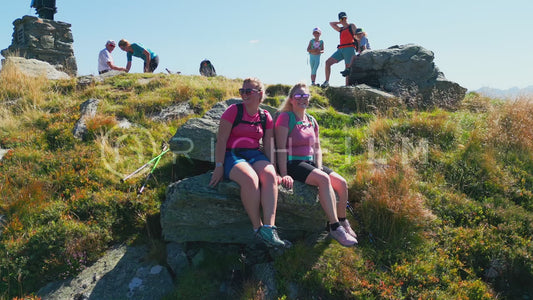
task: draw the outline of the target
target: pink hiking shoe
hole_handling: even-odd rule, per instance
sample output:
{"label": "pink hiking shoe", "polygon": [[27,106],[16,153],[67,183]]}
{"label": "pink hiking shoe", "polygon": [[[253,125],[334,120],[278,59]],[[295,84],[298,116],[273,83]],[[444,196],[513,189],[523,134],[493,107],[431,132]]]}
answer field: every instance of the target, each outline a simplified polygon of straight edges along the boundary
{"label": "pink hiking shoe", "polygon": [[357,235],[356,234],[352,229],[348,220],[347,219],[343,221],[339,221],[339,222],[343,228],[344,226],[345,231],[350,235],[356,239],[357,239]]}
{"label": "pink hiking shoe", "polygon": [[339,242],[342,246],[349,247],[353,246],[358,243],[357,242],[357,241],[354,237],[347,233],[343,226],[339,226],[336,230],[332,231],[333,230],[330,230],[330,234],[332,238]]}

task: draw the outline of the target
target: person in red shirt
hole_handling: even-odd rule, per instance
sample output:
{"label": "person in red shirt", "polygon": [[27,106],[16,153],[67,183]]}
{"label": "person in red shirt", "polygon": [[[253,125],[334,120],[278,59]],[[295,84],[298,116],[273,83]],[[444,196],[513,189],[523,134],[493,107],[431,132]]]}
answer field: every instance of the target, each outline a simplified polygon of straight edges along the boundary
{"label": "person in red shirt", "polygon": [[[347,20],[347,16],[345,12],[341,12],[338,14],[339,22],[330,22],[330,25],[332,28],[340,33],[340,43],[337,47],[337,51],[327,60],[325,64],[325,81],[322,85],[323,89],[329,86],[329,81],[331,70],[332,65],[341,61],[344,60],[346,68],[348,68],[353,56],[356,54],[356,40],[355,33],[357,28],[355,24],[351,23],[349,24]],[[346,78],[346,85],[348,85],[348,78]]]}

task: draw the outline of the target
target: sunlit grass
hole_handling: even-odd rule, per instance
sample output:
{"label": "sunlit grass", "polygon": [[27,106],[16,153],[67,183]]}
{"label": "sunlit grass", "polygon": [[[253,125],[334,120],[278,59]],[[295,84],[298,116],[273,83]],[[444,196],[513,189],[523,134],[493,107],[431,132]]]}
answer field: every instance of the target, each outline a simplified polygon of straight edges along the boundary
{"label": "sunlit grass", "polygon": [[[533,107],[528,97],[507,103],[469,94],[458,111],[420,111],[399,110],[373,114],[340,114],[330,107],[322,90],[315,89],[314,107],[309,111],[319,122],[325,164],[344,176],[349,182],[349,202],[355,209],[355,216],[348,216],[358,234],[360,246],[346,249],[330,239],[314,243],[295,241],[295,247],[274,259],[279,297],[286,300],[296,289],[302,298],[341,299],[486,299],[498,297],[517,298],[532,294],[533,270],[531,237],[533,225]],[[30,294],[46,283],[74,275],[99,257],[109,243],[138,241],[152,244],[151,258],[164,263],[164,242],[149,229],[148,223],[156,220],[170,177],[174,157],[170,153],[163,157],[144,193],[136,195],[149,168],[123,183],[119,180],[161,152],[161,147],[188,118],[200,116],[217,102],[238,96],[241,79],[157,74],[124,74],[80,88],[75,80],[48,81],[43,78],[28,78],[6,65],[0,74],[0,147],[11,150],[0,162],[0,215],[4,216],[0,246],[0,300]],[[177,291],[168,297],[184,299],[217,294],[228,273],[236,269],[244,271],[238,250],[215,253],[208,262],[191,268],[179,276]],[[96,116],[85,120],[90,133],[82,140],[75,139],[71,131],[80,114],[79,105],[91,98],[100,100]],[[194,114],[177,120],[155,121],[150,117],[167,106],[189,102]],[[265,293],[260,283],[246,276],[236,294],[243,299],[261,299]],[[123,129],[118,122],[125,118],[133,125]]]}

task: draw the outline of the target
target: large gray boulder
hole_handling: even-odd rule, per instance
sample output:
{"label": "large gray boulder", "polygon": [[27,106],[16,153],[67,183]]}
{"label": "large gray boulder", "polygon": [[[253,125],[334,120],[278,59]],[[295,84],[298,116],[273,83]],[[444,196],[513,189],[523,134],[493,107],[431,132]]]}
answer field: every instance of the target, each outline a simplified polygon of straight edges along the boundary
{"label": "large gray boulder", "polygon": [[[242,99],[231,99],[218,103],[201,118],[196,118],[190,119],[183,125],[179,128],[169,142],[171,151],[179,155],[183,155],[189,158],[209,162],[214,162],[214,152],[220,117],[227,108],[232,104],[242,102]],[[261,105],[262,108],[267,110],[272,114],[277,110],[273,107]]]}
{"label": "large gray boulder", "polygon": [[351,64],[351,73],[349,77],[349,84],[353,85],[362,83],[383,90],[403,99],[409,107],[420,108],[440,107],[450,109],[456,108],[465,95],[467,89],[462,87],[458,84],[447,80],[443,74],[434,63],[434,53],[418,45],[412,44],[393,46],[387,49],[365,51]]}
{"label": "large gray boulder", "polygon": [[[165,201],[161,207],[161,224],[164,239],[169,242],[180,242],[199,241],[223,243],[241,243],[245,244],[253,242],[252,226],[241,202],[239,186],[234,182],[226,180],[220,183],[214,188],[207,186],[211,177],[211,173],[206,173],[198,176],[187,178],[172,184],[167,188]],[[326,217],[317,198],[317,189],[295,181],[293,189],[288,190],[280,186],[279,191],[276,221],[281,238],[291,240],[322,231],[325,227]]]}
{"label": "large gray boulder", "polygon": [[47,62],[34,59],[27,59],[22,57],[10,56],[4,60],[3,64],[7,66],[8,65],[12,65],[25,75],[32,77],[39,77],[43,76],[51,80],[69,79],[71,78],[66,72],[59,71]]}

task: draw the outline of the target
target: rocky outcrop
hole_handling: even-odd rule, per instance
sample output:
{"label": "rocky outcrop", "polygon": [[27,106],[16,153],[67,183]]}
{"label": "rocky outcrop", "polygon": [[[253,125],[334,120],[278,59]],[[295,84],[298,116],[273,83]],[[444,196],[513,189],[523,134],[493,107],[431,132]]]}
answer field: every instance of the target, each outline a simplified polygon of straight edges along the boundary
{"label": "rocky outcrop", "polygon": [[[234,182],[226,180],[220,183],[214,188],[207,186],[211,177],[211,173],[206,173],[198,176],[187,178],[170,185],[167,189],[165,202],[161,205],[161,223],[164,240],[171,242],[180,242],[197,241],[247,244],[253,241],[250,221],[241,202],[239,186]],[[278,205],[276,216],[276,224],[279,229],[281,238],[290,240],[303,237],[308,234],[322,231],[325,227],[326,220],[325,215],[317,199],[317,189],[295,181],[293,189],[289,190],[279,187]]]}
{"label": "rocky outcrop", "polygon": [[356,86],[332,87],[327,89],[326,94],[329,99],[329,103],[338,111],[349,113],[357,112],[358,113],[374,113],[380,111],[382,112],[394,107],[402,107],[403,103],[400,98],[380,90],[364,84],[360,84]]}
{"label": "rocky outcrop", "polygon": [[194,113],[194,112],[189,102],[182,102],[165,108],[161,111],[156,114],[152,114],[151,118],[153,121],[164,122],[175,120],[185,117]]}
{"label": "rocky outcrop", "polygon": [[49,284],[38,291],[37,295],[43,299],[51,300],[76,299],[161,299],[166,294],[174,290],[172,277],[166,268],[154,262],[145,261],[149,251],[146,246],[134,247],[120,246],[110,250],[99,260],[91,266],[85,269],[75,278]]}
{"label": "rocky outcrop", "polygon": [[4,149],[0,148],[0,162],[6,154],[11,150],[7,149]]}
{"label": "rocky outcrop", "polygon": [[71,76],[77,76],[77,66],[73,48],[73,36],[71,30],[71,24],[47,19],[42,19],[32,16],[26,16],[13,22],[14,28],[12,43],[8,48],[1,51],[1,54],[5,57],[14,56],[18,56],[30,59],[36,59],[42,61],[47,62],[59,71],[63,71]]}
{"label": "rocky outcrop", "polygon": [[51,65],[49,63],[35,59],[27,59],[22,57],[18,57],[10,56],[4,60],[4,65],[12,65],[25,75],[32,77],[38,77],[43,76],[51,80],[70,79],[70,77],[67,73],[59,71]]}
{"label": "rocky outcrop", "polygon": [[81,116],[77,121],[74,127],[73,132],[74,137],[78,139],[83,139],[87,131],[86,120],[87,118],[91,118],[95,116],[97,111],[98,105],[101,100],[95,99],[90,99],[80,104],[80,110]]}
{"label": "rocky outcrop", "polygon": [[455,83],[447,80],[443,74],[434,63],[434,53],[418,45],[412,44],[393,46],[388,49],[365,51],[352,63],[349,79],[349,85],[365,84],[382,90],[401,98],[410,108],[423,108],[440,107],[448,109],[456,108],[465,95],[466,89]]}

